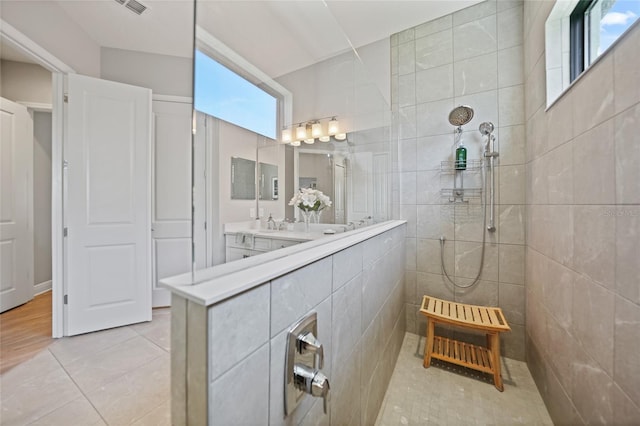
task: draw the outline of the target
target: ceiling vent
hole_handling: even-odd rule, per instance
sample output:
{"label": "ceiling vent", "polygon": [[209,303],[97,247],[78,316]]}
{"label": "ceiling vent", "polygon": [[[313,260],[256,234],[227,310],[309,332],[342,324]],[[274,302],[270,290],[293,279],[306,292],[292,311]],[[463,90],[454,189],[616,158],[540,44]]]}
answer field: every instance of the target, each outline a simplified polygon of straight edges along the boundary
{"label": "ceiling vent", "polygon": [[123,5],[126,1],[127,0],[114,0],[121,5]]}
{"label": "ceiling vent", "polygon": [[136,0],[129,0],[126,4],[125,6],[130,10],[140,15],[148,8]]}

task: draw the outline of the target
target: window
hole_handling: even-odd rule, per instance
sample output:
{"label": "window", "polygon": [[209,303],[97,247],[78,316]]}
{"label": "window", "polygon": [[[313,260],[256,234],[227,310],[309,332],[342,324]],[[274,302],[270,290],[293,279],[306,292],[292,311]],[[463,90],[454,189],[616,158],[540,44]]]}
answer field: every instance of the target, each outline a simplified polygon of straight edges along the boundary
{"label": "window", "polygon": [[273,96],[201,52],[196,50],[195,61],[195,80],[194,107],[198,110],[269,138],[276,139],[277,110],[278,105],[277,98]]}
{"label": "window", "polygon": [[640,16],[640,1],[636,0],[580,0],[570,15],[570,66],[571,82],[575,79],[620,37]]}

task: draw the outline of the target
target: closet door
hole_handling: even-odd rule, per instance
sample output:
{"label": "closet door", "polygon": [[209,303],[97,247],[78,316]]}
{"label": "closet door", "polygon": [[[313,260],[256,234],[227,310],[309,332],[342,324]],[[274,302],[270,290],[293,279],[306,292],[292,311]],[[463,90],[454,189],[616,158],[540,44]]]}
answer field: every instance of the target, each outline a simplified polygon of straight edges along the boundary
{"label": "closet door", "polygon": [[192,106],[190,101],[180,102],[153,100],[154,129],[153,164],[152,241],[153,247],[153,307],[170,306],[170,292],[157,286],[158,281],[167,277],[191,271],[191,168]]}
{"label": "closet door", "polygon": [[26,107],[0,97],[0,252],[0,313],[25,303],[33,298],[33,228],[32,224],[33,146],[33,124]]}

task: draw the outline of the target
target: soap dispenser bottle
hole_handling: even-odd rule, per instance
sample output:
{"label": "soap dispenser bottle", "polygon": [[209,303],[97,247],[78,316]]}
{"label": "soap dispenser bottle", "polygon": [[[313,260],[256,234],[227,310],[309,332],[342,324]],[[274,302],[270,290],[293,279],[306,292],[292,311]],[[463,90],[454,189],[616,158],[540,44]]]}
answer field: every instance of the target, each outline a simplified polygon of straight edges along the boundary
{"label": "soap dispenser bottle", "polygon": [[467,150],[462,141],[462,138],[460,138],[455,152],[455,170],[466,170],[467,166]]}

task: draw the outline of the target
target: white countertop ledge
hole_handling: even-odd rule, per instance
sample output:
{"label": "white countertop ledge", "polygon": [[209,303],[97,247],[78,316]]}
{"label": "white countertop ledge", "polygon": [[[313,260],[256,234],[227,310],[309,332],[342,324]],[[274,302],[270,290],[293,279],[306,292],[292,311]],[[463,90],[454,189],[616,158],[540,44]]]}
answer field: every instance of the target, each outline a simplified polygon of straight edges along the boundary
{"label": "white countertop ledge", "polygon": [[297,269],[340,251],[406,223],[404,220],[391,220],[355,230],[328,236],[324,238],[285,248],[276,250],[260,255],[196,271],[162,279],[159,283],[161,287],[168,289],[173,293],[199,304],[206,306],[210,306]]}

